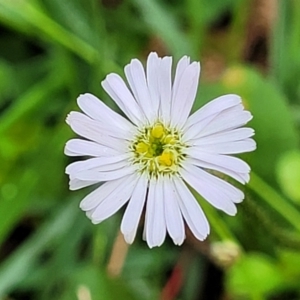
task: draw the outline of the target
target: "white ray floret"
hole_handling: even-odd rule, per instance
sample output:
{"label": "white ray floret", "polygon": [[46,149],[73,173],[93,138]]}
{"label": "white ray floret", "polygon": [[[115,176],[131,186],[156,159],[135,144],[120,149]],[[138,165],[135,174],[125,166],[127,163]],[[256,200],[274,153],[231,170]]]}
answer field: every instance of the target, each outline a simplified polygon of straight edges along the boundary
{"label": "white ray floret", "polygon": [[198,240],[204,240],[210,232],[209,223],[199,203],[190,190],[189,186],[214,207],[230,215],[235,215],[237,211],[236,204],[241,202],[244,198],[243,192],[223,179],[211,174],[211,171],[223,173],[243,184],[249,181],[250,167],[245,161],[231,155],[256,150],[256,143],[252,138],[255,130],[243,126],[252,119],[251,113],[245,110],[240,97],[232,94],[219,97],[205,105],[189,117],[197,92],[200,73],[200,63],[191,61],[185,55],[177,64],[174,80],[172,77],[172,57],[161,58],[155,53],[149,53],[145,70],[140,60],[133,59],[124,69],[128,85],[118,74],[110,73],[102,83],[104,89],[124,114],[126,118],[115,112],[96,97],[90,94],[83,94],[78,97],[77,102],[83,113],[71,112],[67,118],[67,122],[75,133],[85,139],[72,139],[66,143],[65,154],[69,156],[84,156],[88,159],[71,163],[65,170],[70,178],[70,189],[75,190],[96,184],[100,185],[80,202],[80,207],[95,224],[102,222],[128,203],[121,224],[121,230],[127,243],[132,243],[136,236],[141,218],[145,216],[143,236],[150,248],[160,245],[164,242],[167,232],[176,245],[181,245],[185,238],[185,223]]}

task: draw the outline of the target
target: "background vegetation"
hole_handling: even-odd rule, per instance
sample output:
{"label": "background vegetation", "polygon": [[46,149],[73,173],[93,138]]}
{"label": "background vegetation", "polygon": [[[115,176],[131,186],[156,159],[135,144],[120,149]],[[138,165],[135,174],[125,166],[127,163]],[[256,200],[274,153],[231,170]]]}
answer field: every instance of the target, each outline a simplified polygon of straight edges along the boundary
{"label": "background vegetation", "polygon": [[[0,299],[64,300],[159,299],[167,300],[178,299],[249,299],[300,300],[300,157],[299,143],[300,123],[300,2],[296,0],[183,0],[0,0],[0,267]],[[195,108],[215,97],[225,93],[235,93],[242,96],[245,106],[255,115],[251,125],[256,131],[257,151],[245,156],[253,170],[251,182],[245,187],[246,199],[240,206],[237,217],[228,217],[201,202],[212,226],[212,233],[206,242],[196,242],[189,234],[183,247],[177,247],[168,239],[162,247],[150,250],[141,239],[141,228],[134,244],[128,248],[119,234],[121,213],[96,226],[92,225],[78,207],[78,202],[89,190],[69,192],[64,169],[71,160],[63,155],[64,143],[74,135],[65,123],[65,117],[70,110],[78,110],[75,99],[80,93],[91,92],[113,107],[100,85],[106,74],[113,71],[123,75],[122,67],[134,57],[144,60],[150,51],[156,51],[161,55],[173,55],[176,60],[185,54],[202,63],[201,83]]]}

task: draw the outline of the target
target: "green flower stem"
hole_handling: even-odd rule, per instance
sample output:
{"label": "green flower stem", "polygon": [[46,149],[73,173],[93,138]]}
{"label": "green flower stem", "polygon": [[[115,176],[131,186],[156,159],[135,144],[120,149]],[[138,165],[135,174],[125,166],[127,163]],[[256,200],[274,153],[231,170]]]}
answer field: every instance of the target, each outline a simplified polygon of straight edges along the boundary
{"label": "green flower stem", "polygon": [[203,207],[208,218],[209,222],[214,230],[221,240],[226,241],[230,240],[234,242],[242,249],[241,245],[240,244],[235,237],[228,226],[227,225],[218,214],[216,210],[207,203],[203,199],[199,194],[192,189],[191,190],[192,192],[196,198],[199,203],[201,203],[201,207]]}
{"label": "green flower stem", "polygon": [[248,187],[258,195],[268,204],[280,214],[287,221],[299,231],[300,231],[300,213],[289,201],[284,198],[279,194],[270,186],[265,182],[257,175],[253,172],[251,172],[251,179],[248,185]]}
{"label": "green flower stem", "polygon": [[268,208],[262,208],[260,204],[256,201],[254,201],[250,195],[247,195],[246,199],[243,204],[243,208],[249,217],[255,222],[259,222],[264,229],[269,232],[270,236],[275,239],[277,244],[291,249],[300,250],[300,238],[299,233],[294,231],[289,228],[283,228],[277,224],[274,220],[269,214]]}

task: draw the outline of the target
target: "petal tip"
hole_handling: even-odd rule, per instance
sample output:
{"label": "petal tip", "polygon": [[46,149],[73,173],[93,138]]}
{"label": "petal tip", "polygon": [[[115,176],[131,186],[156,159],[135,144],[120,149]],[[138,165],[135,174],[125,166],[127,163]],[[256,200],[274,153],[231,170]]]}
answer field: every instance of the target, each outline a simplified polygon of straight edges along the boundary
{"label": "petal tip", "polygon": [[122,231],[124,238],[125,242],[130,245],[133,243],[134,239],[134,237],[130,234],[124,234]]}

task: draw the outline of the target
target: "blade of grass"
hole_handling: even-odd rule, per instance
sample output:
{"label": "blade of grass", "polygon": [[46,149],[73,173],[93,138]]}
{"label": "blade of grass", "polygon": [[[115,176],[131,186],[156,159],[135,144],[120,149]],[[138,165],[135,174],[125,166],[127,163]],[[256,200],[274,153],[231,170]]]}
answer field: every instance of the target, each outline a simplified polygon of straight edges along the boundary
{"label": "blade of grass", "polygon": [[23,25],[28,32],[30,29],[30,34],[37,35],[39,31],[48,38],[75,53],[84,60],[93,65],[98,59],[98,50],[71,32],[64,28],[28,1],[12,1],[0,0],[0,20],[10,26],[18,29],[24,31]]}
{"label": "blade of grass", "polygon": [[270,42],[270,58],[269,58],[271,66],[270,68],[270,74],[273,80],[278,83],[282,86],[284,80],[285,74],[284,69],[285,71],[286,61],[287,59],[285,53],[285,48],[287,44],[286,41],[286,23],[285,16],[287,15],[287,11],[288,1],[277,1],[277,7],[278,5],[277,11],[278,15],[276,19],[275,23],[273,27]]}
{"label": "blade of grass", "polygon": [[64,83],[59,76],[55,76],[52,74],[44,79],[43,79],[32,87],[23,95],[19,98],[7,109],[5,111],[2,115],[0,125],[0,133],[5,131],[7,129],[16,121],[25,114],[34,108],[43,101]]}
{"label": "blade of grass", "polygon": [[180,29],[178,25],[179,21],[175,19],[173,14],[171,14],[168,10],[163,8],[162,4],[158,4],[158,2],[151,0],[147,1],[141,0],[132,0],[141,12],[145,21],[150,27],[151,31],[160,37],[167,46],[169,51],[174,54],[175,58],[179,58],[183,55],[194,55],[192,48],[189,41]]}
{"label": "blade of grass", "polygon": [[54,214],[51,218],[44,223],[38,231],[21,246],[4,262],[0,268],[0,297],[2,297],[15,287],[19,283],[31,272],[33,266],[37,261],[38,257],[47,246],[56,239],[63,235],[72,228],[75,219],[78,212],[77,206],[74,202],[70,201],[70,203],[63,208],[59,207],[59,212]]}
{"label": "blade of grass", "polygon": [[[16,187],[16,195],[12,198],[7,198],[2,195],[2,198],[0,204],[1,217],[0,222],[0,246],[3,241],[15,222],[29,205],[30,205],[31,199],[29,196],[31,192],[37,181],[36,174],[31,171],[32,170],[27,170],[22,176],[21,180],[15,184],[19,187],[22,187],[22,192]],[[4,190],[5,186],[4,184],[3,188]]]}
{"label": "blade of grass", "polygon": [[188,15],[188,19],[190,23],[190,27],[189,32],[190,40],[193,47],[193,51],[196,53],[199,53],[203,45],[203,43],[205,36],[205,16],[203,15],[205,11],[204,7],[205,5],[204,1],[200,0],[189,0],[185,2],[187,7],[186,10]]}
{"label": "blade of grass", "polygon": [[252,170],[251,175],[251,179],[249,183],[248,182],[248,187],[264,200],[271,207],[276,211],[297,230],[300,231],[300,213],[291,203],[291,202],[285,199],[274,189],[264,181],[256,174]]}

